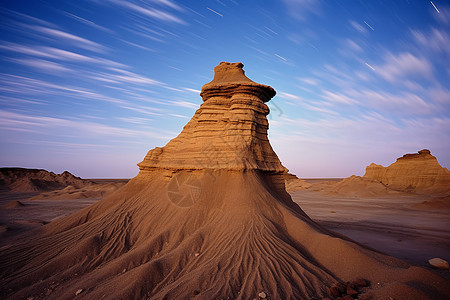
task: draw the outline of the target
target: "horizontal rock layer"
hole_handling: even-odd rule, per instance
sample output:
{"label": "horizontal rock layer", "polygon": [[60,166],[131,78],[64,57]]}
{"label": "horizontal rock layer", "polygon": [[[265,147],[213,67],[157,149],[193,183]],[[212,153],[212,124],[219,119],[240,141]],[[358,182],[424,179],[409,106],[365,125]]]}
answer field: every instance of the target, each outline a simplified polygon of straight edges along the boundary
{"label": "horizontal rock layer", "polygon": [[450,192],[450,173],[447,169],[440,166],[436,158],[431,154],[429,150],[424,149],[415,154],[406,154],[402,157],[398,158],[396,162],[387,167],[385,167],[373,163],[366,168],[366,172],[364,178],[381,182],[390,188],[395,190],[419,193],[443,193]]}
{"label": "horizontal rock layer", "polygon": [[[268,123],[266,116],[270,110],[264,102],[269,100],[276,92],[270,87],[254,83],[243,75],[242,64],[234,64],[222,63],[215,69],[216,73],[215,79],[203,87],[201,94],[204,98],[204,102],[179,135],[162,148],[158,147],[149,151],[144,160],[138,164],[141,170],[150,170],[155,168],[174,169],[217,169],[240,170],[260,170],[264,171],[281,173],[285,170],[272,148],[267,137]],[[219,76],[222,70],[221,66],[227,70],[233,69],[237,76]]]}

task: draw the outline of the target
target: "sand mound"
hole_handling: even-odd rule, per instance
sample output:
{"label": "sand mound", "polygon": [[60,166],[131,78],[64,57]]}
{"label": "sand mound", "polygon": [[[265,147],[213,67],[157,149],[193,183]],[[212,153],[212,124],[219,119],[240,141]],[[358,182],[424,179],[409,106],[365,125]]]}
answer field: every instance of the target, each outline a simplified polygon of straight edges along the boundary
{"label": "sand mound", "polygon": [[290,173],[288,169],[285,169],[285,171],[283,175],[285,183],[285,188],[287,192],[292,192],[296,191],[303,190],[310,188],[312,185],[304,180],[300,179],[295,175]]}
{"label": "sand mound", "polygon": [[373,197],[385,195],[390,194],[394,194],[399,193],[388,188],[381,183],[363,178],[363,177],[353,175],[340,181],[333,185],[331,185],[327,188],[324,188],[323,192],[327,194],[334,195],[338,195],[354,197]]}
{"label": "sand mound", "polygon": [[66,171],[60,174],[56,174],[45,170],[39,169],[9,168],[0,168],[0,185],[3,189],[7,189],[15,193],[41,192],[64,188],[69,185],[80,187],[89,183],[89,181],[77,177]]}
{"label": "sand mound", "polygon": [[440,210],[444,209],[446,210],[450,210],[450,196],[447,196],[443,197],[436,197],[422,202],[414,205],[413,208],[418,209],[423,209],[428,210],[428,209],[432,210],[435,209]]}
{"label": "sand mound", "polygon": [[31,198],[30,200],[53,199],[75,199],[92,198],[96,198],[100,199],[107,196],[112,193],[116,191],[120,188],[126,184],[123,182],[119,182],[115,183],[111,183],[99,184],[93,183],[87,184],[80,188],[75,187],[71,185],[68,186],[63,189],[54,191],[46,192],[40,194]]}
{"label": "sand mound", "polygon": [[6,209],[16,208],[25,206],[26,205],[21,202],[16,200],[15,201],[11,201],[6,204],[2,205],[1,208]]}
{"label": "sand mound", "polygon": [[447,169],[440,166],[436,158],[431,154],[429,150],[424,149],[415,154],[406,154],[402,157],[398,158],[396,162],[387,167],[384,167],[373,163],[366,168],[366,172],[364,178],[380,182],[391,189],[406,192],[412,192],[420,194],[441,194],[448,195],[450,192],[450,173]]}
{"label": "sand mound", "polygon": [[0,251],[0,290],[3,298],[22,299],[30,296],[54,299],[97,299],[101,298],[128,299],[222,299],[251,299],[263,296],[269,299],[308,299],[329,296],[346,281],[355,282],[360,278],[368,279],[370,286],[368,293],[385,296],[399,290],[406,300],[424,295],[442,299],[450,295],[447,281],[426,270],[411,266],[399,260],[364,248],[350,241],[338,237],[317,225],[294,203],[284,187],[283,167],[273,151],[267,138],[267,120],[268,108],[265,104],[275,93],[272,88],[245,80],[241,64],[222,63],[215,69],[216,75],[231,72],[230,76],[222,75],[217,78],[234,78],[235,74],[241,74],[238,82],[213,81],[203,87],[202,94],[204,102],[180,134],[164,147],[151,150],[140,164],[140,173],[115,193],[76,213],[48,224],[32,234],[26,243],[11,245],[9,249]]}

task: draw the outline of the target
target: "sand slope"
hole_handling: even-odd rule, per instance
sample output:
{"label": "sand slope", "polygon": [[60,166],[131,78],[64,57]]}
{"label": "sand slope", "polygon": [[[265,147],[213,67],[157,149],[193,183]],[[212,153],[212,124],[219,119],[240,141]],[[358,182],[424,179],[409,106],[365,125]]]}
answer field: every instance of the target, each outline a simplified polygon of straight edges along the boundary
{"label": "sand slope", "polygon": [[397,299],[442,299],[450,295],[448,281],[428,271],[365,248],[324,229],[311,220],[291,198],[284,188],[283,167],[273,151],[267,138],[267,106],[263,103],[275,95],[272,88],[246,80],[241,64],[221,63],[216,69],[215,80],[203,87],[204,103],[179,135],[164,147],[151,150],[140,164],[140,173],[119,190],[89,207],[62,219],[57,220],[28,235],[26,242],[9,245],[0,251],[0,288],[3,298],[22,299],[31,296],[52,299],[88,299],[110,298],[119,299],[222,299],[252,299],[262,295],[270,299],[302,299],[330,297],[336,284],[361,278],[370,280],[370,289],[361,289],[357,292],[378,297],[393,297]]}

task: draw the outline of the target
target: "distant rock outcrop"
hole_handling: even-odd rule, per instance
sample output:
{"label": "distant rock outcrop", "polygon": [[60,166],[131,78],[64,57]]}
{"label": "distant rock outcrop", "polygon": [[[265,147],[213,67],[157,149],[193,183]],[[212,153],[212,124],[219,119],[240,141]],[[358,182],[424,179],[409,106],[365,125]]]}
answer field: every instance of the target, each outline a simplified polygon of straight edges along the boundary
{"label": "distant rock outcrop", "polygon": [[82,179],[73,175],[68,171],[58,174],[41,169],[11,168],[0,168],[0,189],[7,190],[17,193],[42,192],[60,189],[70,185],[76,187],[80,187],[89,183],[91,181]]}
{"label": "distant rock outcrop", "polygon": [[97,198],[102,198],[114,192],[126,184],[126,182],[116,182],[114,183],[106,183],[102,184],[96,183],[89,183],[81,187],[76,187],[69,185],[62,189],[45,192],[31,198],[30,200],[53,199],[74,199]]}
{"label": "distant rock outcrop", "polygon": [[283,175],[285,183],[285,187],[287,192],[291,192],[308,189],[313,185],[304,180],[299,178],[295,175],[291,173],[289,173],[289,171],[286,167],[284,172]]}
{"label": "distant rock outcrop", "polygon": [[416,193],[421,194],[445,194],[450,192],[450,173],[447,169],[440,166],[436,158],[431,154],[429,150],[424,149],[415,154],[406,154],[402,157],[398,158],[396,162],[387,167],[385,167],[373,163],[366,168],[366,172],[363,178],[380,182],[391,189],[399,191]]}

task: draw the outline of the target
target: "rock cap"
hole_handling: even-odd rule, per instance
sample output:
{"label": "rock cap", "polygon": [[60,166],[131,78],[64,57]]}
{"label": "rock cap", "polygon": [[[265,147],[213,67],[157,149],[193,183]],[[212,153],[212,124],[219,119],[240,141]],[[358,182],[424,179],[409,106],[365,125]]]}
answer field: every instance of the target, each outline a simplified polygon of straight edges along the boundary
{"label": "rock cap", "polygon": [[214,68],[214,77],[212,81],[204,85],[200,94],[202,96],[203,102],[214,96],[230,97],[234,94],[239,93],[248,94],[256,96],[264,102],[268,101],[277,94],[272,87],[254,82],[246,76],[243,67],[244,65],[240,62],[235,63],[225,62],[219,62],[221,63]]}

